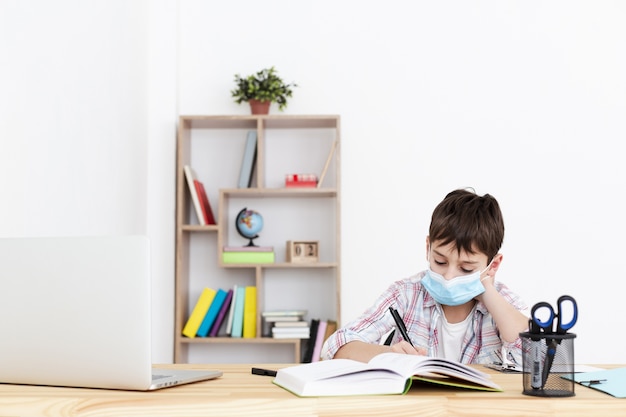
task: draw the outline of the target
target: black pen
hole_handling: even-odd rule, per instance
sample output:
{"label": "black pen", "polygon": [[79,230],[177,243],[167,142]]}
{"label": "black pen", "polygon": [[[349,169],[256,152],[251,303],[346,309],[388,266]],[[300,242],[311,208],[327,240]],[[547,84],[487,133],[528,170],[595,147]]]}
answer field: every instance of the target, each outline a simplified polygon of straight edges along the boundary
{"label": "black pen", "polygon": [[412,347],[414,347],[408,335],[406,327],[403,321],[397,312],[394,308],[390,306],[389,309],[390,313],[391,313],[394,320],[397,328],[404,340],[408,342]]}
{"label": "black pen", "polygon": [[277,375],[277,371],[253,367],[251,370],[251,373],[256,375],[269,376],[275,377]]}

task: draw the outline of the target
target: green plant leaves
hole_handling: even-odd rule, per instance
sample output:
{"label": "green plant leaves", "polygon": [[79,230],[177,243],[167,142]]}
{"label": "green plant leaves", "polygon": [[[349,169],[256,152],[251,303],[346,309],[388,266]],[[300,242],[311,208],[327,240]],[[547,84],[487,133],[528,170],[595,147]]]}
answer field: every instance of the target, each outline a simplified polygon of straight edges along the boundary
{"label": "green plant leaves", "polygon": [[277,102],[281,111],[287,106],[287,98],[292,96],[292,88],[298,85],[294,83],[285,83],[278,75],[273,65],[272,68],[264,69],[246,77],[242,77],[238,74],[235,75],[235,82],[237,87],[230,92],[232,96],[238,104],[254,99],[261,101]]}

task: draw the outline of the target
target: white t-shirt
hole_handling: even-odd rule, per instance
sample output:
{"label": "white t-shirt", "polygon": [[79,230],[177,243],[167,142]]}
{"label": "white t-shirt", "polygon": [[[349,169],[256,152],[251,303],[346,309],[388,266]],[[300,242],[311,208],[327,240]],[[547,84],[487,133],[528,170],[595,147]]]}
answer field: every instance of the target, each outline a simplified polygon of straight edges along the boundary
{"label": "white t-shirt", "polygon": [[442,320],[440,320],[438,332],[439,332],[441,343],[441,352],[445,358],[450,360],[459,361],[461,357],[461,349],[463,340],[471,321],[475,307],[472,310],[464,320],[458,323],[451,324],[446,320],[445,315],[442,315]]}

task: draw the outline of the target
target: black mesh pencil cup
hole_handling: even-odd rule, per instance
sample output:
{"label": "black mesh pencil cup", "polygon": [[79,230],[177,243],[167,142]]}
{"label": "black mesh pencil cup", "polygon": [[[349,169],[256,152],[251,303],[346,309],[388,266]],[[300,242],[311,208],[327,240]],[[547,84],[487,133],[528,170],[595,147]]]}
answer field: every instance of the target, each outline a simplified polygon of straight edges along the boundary
{"label": "black mesh pencil cup", "polygon": [[575,384],[573,380],[574,368],[574,341],[577,335],[572,333],[547,335],[525,332],[520,334],[522,342],[523,382],[523,394],[544,397],[567,397],[575,395],[574,388]]}
{"label": "black mesh pencil cup", "polygon": [[535,304],[532,308],[529,323],[529,332],[519,333],[522,341],[523,383],[523,394],[547,397],[566,397],[574,395],[574,340],[577,335],[567,332],[577,323],[578,307],[575,299],[568,295],[562,295],[557,299],[556,310],[548,303],[543,301]]}

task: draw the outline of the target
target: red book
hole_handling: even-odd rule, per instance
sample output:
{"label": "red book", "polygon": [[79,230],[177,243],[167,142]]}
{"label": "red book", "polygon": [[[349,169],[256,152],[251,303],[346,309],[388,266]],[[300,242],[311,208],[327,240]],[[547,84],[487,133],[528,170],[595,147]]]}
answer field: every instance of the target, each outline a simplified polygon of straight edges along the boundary
{"label": "red book", "polygon": [[205,224],[211,225],[215,225],[216,223],[205,189],[202,183],[198,180],[194,180],[194,184],[195,184],[203,214],[205,220]]}

